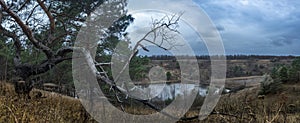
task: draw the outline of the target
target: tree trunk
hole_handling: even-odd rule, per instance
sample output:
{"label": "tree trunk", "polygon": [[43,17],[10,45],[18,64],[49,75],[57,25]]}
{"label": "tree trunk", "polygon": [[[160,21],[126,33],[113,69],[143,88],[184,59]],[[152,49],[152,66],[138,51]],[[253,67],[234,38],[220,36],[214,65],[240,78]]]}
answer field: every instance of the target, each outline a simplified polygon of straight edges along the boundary
{"label": "tree trunk", "polygon": [[4,75],[5,73],[4,77],[4,81],[8,80],[7,79],[7,72],[8,62],[8,58],[6,57],[5,69],[4,73],[5,71]]}
{"label": "tree trunk", "polygon": [[296,72],[298,73],[297,83],[300,82],[300,71]]}

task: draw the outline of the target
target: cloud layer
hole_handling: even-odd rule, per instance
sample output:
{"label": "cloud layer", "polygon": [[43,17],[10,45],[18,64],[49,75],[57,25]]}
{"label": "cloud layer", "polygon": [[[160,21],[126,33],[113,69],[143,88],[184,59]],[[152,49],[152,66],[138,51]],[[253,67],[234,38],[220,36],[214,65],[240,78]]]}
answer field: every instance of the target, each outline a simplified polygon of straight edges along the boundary
{"label": "cloud layer", "polygon": [[272,0],[228,0],[224,1],[214,0],[194,0],[211,18],[221,33],[225,46],[225,48],[228,54],[262,54],[285,55],[300,55],[300,34],[299,36],[300,28],[300,10],[296,7],[300,5],[300,1]]}
{"label": "cloud layer", "polygon": [[[224,1],[216,0],[193,0],[196,5],[197,6],[206,12],[213,22],[220,33],[222,37],[225,48],[226,54],[246,54],[269,55],[300,55],[300,34],[299,36],[300,28],[300,9],[296,8],[300,5],[300,1],[294,0],[287,1],[287,0],[229,0]],[[193,7],[190,0],[185,0],[186,2],[182,0],[165,0],[161,1],[153,0],[152,5],[145,4],[141,1],[133,3],[129,3],[129,5],[133,4],[148,8],[152,6],[154,8],[158,6],[164,6],[166,10],[173,8],[178,8],[178,12],[182,9],[188,9],[183,7]],[[187,40],[198,55],[207,54],[207,50],[202,40],[196,35],[191,35]],[[139,18],[131,28],[131,32],[145,33],[145,28],[140,25],[148,25],[143,18],[147,19],[151,16],[155,16],[156,15],[140,14],[133,17]],[[194,32],[183,32],[183,34],[194,34]],[[135,38],[143,34],[135,34]],[[186,6],[182,6],[182,4],[187,4]]]}

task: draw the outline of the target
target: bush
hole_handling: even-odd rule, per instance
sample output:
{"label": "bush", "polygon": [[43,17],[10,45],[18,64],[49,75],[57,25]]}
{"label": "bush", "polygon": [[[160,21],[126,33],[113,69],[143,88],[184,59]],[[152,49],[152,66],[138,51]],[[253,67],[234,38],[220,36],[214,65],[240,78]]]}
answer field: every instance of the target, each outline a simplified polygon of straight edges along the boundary
{"label": "bush", "polygon": [[288,77],[290,82],[299,82],[300,80],[300,58],[296,58],[298,59],[294,60],[291,67],[288,71]]}
{"label": "bush", "polygon": [[274,79],[269,75],[265,74],[267,75],[264,75],[264,78],[260,85],[261,89],[260,90],[259,95],[274,94],[279,92],[281,89],[282,84],[280,80],[278,79]]}
{"label": "bush", "polygon": [[284,66],[280,67],[280,69],[278,71],[279,74],[278,75],[281,82],[285,83],[289,80],[288,75],[288,69]]}
{"label": "bush", "polygon": [[295,83],[300,81],[300,58],[298,58],[294,60],[293,61],[291,65],[280,65],[276,67],[272,70],[271,76],[274,80],[278,80],[283,83]]}
{"label": "bush", "polygon": [[288,72],[290,69],[289,67],[284,65],[279,65],[281,66],[276,66],[278,67],[273,68],[271,75],[271,76],[275,81],[275,79],[283,83],[289,82],[290,80],[289,75],[288,77]]}
{"label": "bush", "polygon": [[172,74],[168,71],[166,74],[167,80],[171,80],[171,78]]}

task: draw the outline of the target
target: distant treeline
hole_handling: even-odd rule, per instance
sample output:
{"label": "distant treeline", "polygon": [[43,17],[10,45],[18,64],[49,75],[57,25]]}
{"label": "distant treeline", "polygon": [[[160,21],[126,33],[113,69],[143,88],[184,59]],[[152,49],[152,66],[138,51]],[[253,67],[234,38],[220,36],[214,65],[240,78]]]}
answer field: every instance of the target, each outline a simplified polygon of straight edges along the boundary
{"label": "distant treeline", "polygon": [[[227,55],[226,58],[228,60],[241,60],[258,59],[269,59],[274,60],[289,59],[293,59],[298,57],[296,56],[279,56],[263,55]],[[151,56],[147,56],[149,59],[154,60],[176,60],[176,58],[179,59],[190,59],[194,58],[194,56],[190,56],[186,55],[177,56],[165,55],[155,55]],[[206,55],[202,55],[200,56],[196,56],[197,59],[209,60],[210,58],[215,57],[225,57],[223,56],[216,56],[218,55],[212,56]]]}

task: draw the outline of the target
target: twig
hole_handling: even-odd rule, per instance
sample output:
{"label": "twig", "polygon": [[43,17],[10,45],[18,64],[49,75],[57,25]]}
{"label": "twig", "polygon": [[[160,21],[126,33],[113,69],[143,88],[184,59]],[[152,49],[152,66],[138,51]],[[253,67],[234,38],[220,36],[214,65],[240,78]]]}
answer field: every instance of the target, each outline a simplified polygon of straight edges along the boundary
{"label": "twig", "polygon": [[55,23],[54,18],[51,13],[47,8],[44,3],[40,0],[37,0],[37,1],[48,17],[50,22],[50,36],[55,30]]}
{"label": "twig", "polygon": [[[219,115],[233,117],[238,118],[238,116],[236,115],[231,114],[227,113],[219,112],[215,111],[210,114],[211,115]],[[199,118],[198,114],[197,116],[189,117],[184,117],[180,119],[183,121],[189,121],[194,120]]]}
{"label": "twig", "polygon": [[266,120],[267,123],[271,123],[277,118],[278,118],[280,112],[284,104],[281,104],[281,105],[276,114],[270,121]]}
{"label": "twig", "polygon": [[15,122],[16,123],[18,123],[18,120],[13,112],[11,108],[3,104],[2,105],[2,106],[6,107],[11,113],[14,118]]}
{"label": "twig", "polygon": [[[157,21],[158,22],[153,21],[153,26],[151,30],[147,33],[138,41],[137,42],[134,47],[131,54],[123,67],[119,73],[116,77],[114,81],[116,82],[119,80],[120,76],[125,70],[128,66],[132,58],[136,55],[138,50],[137,50],[139,46],[143,46],[140,44],[144,41],[151,43],[157,46],[162,49],[167,50],[169,50],[168,49],[162,46],[163,42],[169,42],[169,44],[171,44],[168,40],[172,39],[170,38],[172,37],[167,37],[167,33],[164,29],[166,28],[167,29],[171,32],[174,32],[179,33],[176,29],[178,26],[178,22],[182,14],[180,14],[175,20],[176,15],[173,15],[171,18],[171,19],[167,16],[163,17],[161,20]],[[162,38],[162,40],[159,45],[156,41],[157,36],[161,36]],[[147,39],[153,32],[153,41]],[[168,22],[164,22],[165,18],[168,18]],[[175,25],[175,27],[170,27],[173,25]],[[156,32],[159,30],[159,33]]]}

